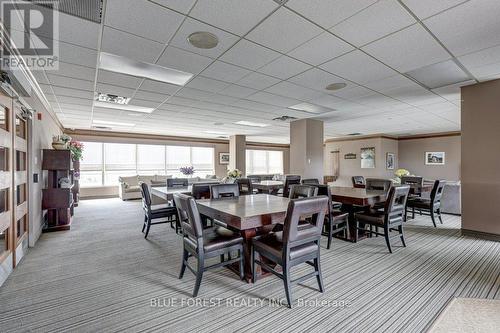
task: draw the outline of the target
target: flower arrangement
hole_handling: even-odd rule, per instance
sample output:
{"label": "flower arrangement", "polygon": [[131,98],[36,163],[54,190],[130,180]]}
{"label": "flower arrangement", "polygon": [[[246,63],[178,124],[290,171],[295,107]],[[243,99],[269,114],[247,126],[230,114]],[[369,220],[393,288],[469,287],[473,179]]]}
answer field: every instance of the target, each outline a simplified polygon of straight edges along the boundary
{"label": "flower arrangement", "polygon": [[230,170],[227,172],[227,176],[230,178],[240,178],[242,176],[242,172],[240,170],[236,169],[232,170]]}
{"label": "flower arrangement", "polygon": [[395,171],[394,175],[399,178],[401,178],[401,177],[410,175],[410,172],[408,170],[404,169],[399,169]]}
{"label": "flower arrangement", "polygon": [[75,140],[71,140],[69,143],[69,149],[71,153],[73,160],[81,160],[83,157],[83,153],[84,145],[80,142]]}
{"label": "flower arrangement", "polygon": [[63,135],[57,135],[53,136],[53,141],[52,145],[54,149],[59,150],[64,150],[68,149],[68,144],[72,139],[69,135],[65,134],[61,134]]}
{"label": "flower arrangement", "polygon": [[186,167],[181,167],[179,170],[182,174],[186,176],[190,176],[194,174],[195,171],[193,166],[184,166]]}

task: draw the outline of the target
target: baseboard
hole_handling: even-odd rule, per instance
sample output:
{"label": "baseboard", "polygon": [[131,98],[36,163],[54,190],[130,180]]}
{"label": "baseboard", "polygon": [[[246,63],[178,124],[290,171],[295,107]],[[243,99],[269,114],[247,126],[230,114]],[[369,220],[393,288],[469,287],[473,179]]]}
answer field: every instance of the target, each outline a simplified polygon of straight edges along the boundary
{"label": "baseboard", "polygon": [[467,236],[489,240],[500,242],[500,235],[496,234],[488,233],[477,231],[465,229],[461,228],[462,235]]}
{"label": "baseboard", "polygon": [[101,199],[118,198],[118,195],[103,195],[99,196],[91,196],[79,197],[80,201],[86,200]]}

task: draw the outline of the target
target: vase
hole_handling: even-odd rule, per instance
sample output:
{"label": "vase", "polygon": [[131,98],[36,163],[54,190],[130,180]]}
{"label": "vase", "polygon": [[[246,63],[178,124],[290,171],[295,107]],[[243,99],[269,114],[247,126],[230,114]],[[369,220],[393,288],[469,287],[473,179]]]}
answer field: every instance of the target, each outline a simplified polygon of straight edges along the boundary
{"label": "vase", "polygon": [[62,142],[54,142],[53,141],[52,146],[55,150],[67,150],[67,144]]}

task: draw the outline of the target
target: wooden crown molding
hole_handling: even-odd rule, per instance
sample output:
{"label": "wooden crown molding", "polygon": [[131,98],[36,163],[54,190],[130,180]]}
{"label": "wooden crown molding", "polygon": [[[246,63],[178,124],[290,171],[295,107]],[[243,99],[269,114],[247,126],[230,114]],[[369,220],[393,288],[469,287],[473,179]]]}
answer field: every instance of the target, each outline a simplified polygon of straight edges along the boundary
{"label": "wooden crown molding", "polygon": [[445,132],[435,133],[416,135],[401,137],[399,137],[398,140],[405,140],[424,139],[433,138],[446,137],[461,136],[461,132],[459,131],[455,131],[451,132]]}
{"label": "wooden crown molding", "polygon": [[376,134],[374,135],[357,136],[336,138],[325,140],[325,143],[335,142],[348,141],[354,141],[370,139],[383,139],[398,140],[398,138],[394,136],[387,135],[381,134]]}
{"label": "wooden crown molding", "polygon": [[399,141],[402,140],[407,140],[424,139],[433,138],[446,137],[461,136],[461,132],[457,131],[451,132],[446,132],[423,134],[415,135],[400,137],[385,135],[381,134],[375,135],[360,136],[348,137],[337,138],[325,140],[325,144],[333,142],[352,141],[364,140],[369,139],[387,139]]}

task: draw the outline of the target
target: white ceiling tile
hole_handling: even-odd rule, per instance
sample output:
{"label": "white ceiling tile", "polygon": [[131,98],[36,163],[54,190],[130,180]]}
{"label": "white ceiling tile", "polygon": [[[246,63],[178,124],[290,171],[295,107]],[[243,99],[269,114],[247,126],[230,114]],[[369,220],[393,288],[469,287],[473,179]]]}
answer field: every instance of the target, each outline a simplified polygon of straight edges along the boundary
{"label": "white ceiling tile", "polygon": [[229,83],[221,81],[203,77],[204,76],[197,76],[189,82],[186,86],[187,87],[193,88],[201,90],[215,93],[220,91],[222,90],[229,85]]}
{"label": "white ceiling tile", "polygon": [[333,83],[345,82],[345,80],[337,76],[316,68],[313,68],[288,80],[296,84],[313,89],[320,91],[326,92],[326,86]]}
{"label": "white ceiling tile", "polygon": [[102,41],[101,51],[130,58],[139,61],[153,63],[160,54],[164,46],[160,43],[146,39],[111,28],[105,26]]}
{"label": "white ceiling tile", "polygon": [[408,72],[406,74],[421,83],[428,88],[432,89],[468,80],[470,78],[452,59],[447,61],[420,68],[416,70]]}
{"label": "white ceiling tile", "polygon": [[93,68],[67,63],[60,61],[58,64],[58,70],[50,71],[54,74],[65,76],[91,81],[95,80],[95,67]]}
{"label": "white ceiling tile", "polygon": [[246,99],[277,106],[286,107],[292,106],[296,104],[300,103],[300,101],[296,99],[293,99],[268,93],[266,92],[258,92],[254,94],[247,97]]}
{"label": "white ceiling tile", "polygon": [[140,88],[141,90],[159,93],[163,94],[170,95],[174,94],[180,87],[175,85],[162,82],[160,82],[148,79],[145,79]]}
{"label": "white ceiling tile", "polygon": [[[170,43],[170,45],[178,47],[191,52],[205,56],[214,58],[218,57],[235,43],[238,39],[238,37],[234,35],[209,25],[187,17],[186,19],[179,29]],[[203,49],[192,46],[187,39],[189,35],[195,32],[198,32],[203,31],[209,32],[218,37],[218,45],[211,49]]]}
{"label": "white ceiling tile", "polygon": [[281,81],[279,79],[262,74],[255,72],[252,73],[246,76],[237,82],[238,84],[243,86],[248,87],[259,90],[267,88],[272,85],[277,83]]}
{"label": "white ceiling tile", "polygon": [[468,68],[472,68],[495,64],[500,62],[500,45],[493,47],[459,57],[458,59],[464,66]]}
{"label": "white ceiling tile", "polygon": [[137,77],[132,76],[108,71],[99,69],[97,80],[99,82],[113,85],[117,85],[126,87],[131,88],[137,88],[140,83],[141,83],[142,79]]}
{"label": "white ceiling tile", "polygon": [[262,23],[249,33],[246,38],[281,52],[285,53],[295,48],[301,44],[318,35],[323,31],[316,26],[299,16],[284,8],[280,8]]}
{"label": "white ceiling tile", "polygon": [[57,86],[77,89],[84,90],[93,91],[93,82],[89,81],[72,78],[61,76],[56,75],[49,73],[47,73],[47,75],[51,84]]}
{"label": "white ceiling tile", "polygon": [[339,97],[347,99],[353,99],[369,95],[373,95],[374,91],[371,90],[360,86],[351,85],[343,89],[336,91],[332,91],[331,94],[336,96]]}
{"label": "white ceiling tile", "polygon": [[210,58],[206,57],[177,48],[170,46],[169,45],[157,63],[159,65],[178,70],[194,74],[197,74],[207,67],[213,60]]}
{"label": "white ceiling tile", "polygon": [[[149,100],[142,99],[138,98],[140,97],[144,97],[145,95],[140,94],[139,93],[139,97],[134,96],[129,103],[129,105],[143,106],[144,107],[157,108],[160,104],[160,103],[164,101],[165,100],[159,101],[158,102],[159,97],[153,98],[157,101],[147,99]],[[149,93],[147,92],[142,92],[145,93]],[[161,96],[166,96],[164,95],[163,95]],[[126,112],[131,112],[129,111],[128,111]]]}
{"label": "white ceiling tile", "polygon": [[439,88],[431,90],[438,94],[442,97],[450,101],[457,102],[459,102],[461,98],[461,91],[460,87],[468,85],[475,83],[475,81],[472,80],[468,81]]}
{"label": "white ceiling tile", "polygon": [[219,93],[225,95],[238,98],[244,98],[256,92],[256,90],[254,89],[238,85],[233,84],[221,90]]}
{"label": "white ceiling tile", "polygon": [[455,56],[459,56],[493,46],[500,44],[500,21],[497,16],[500,11],[500,1],[494,0],[473,0],[461,5],[453,8],[440,14],[425,20],[424,23],[443,43]]}
{"label": "white ceiling tile", "polygon": [[367,87],[382,93],[390,89],[401,87],[405,87],[418,86],[418,84],[406,77],[397,73],[396,75],[384,79],[378,80],[374,80],[363,84]]}
{"label": "white ceiling tile", "polygon": [[204,99],[206,101],[222,104],[231,104],[237,101],[239,99],[237,98],[236,98],[219,94],[213,94]]}
{"label": "white ceiling tile", "polygon": [[32,69],[31,71],[36,80],[39,84],[49,84],[49,83],[45,75],[45,71],[42,69]]}
{"label": "white ceiling tile", "polygon": [[331,73],[355,82],[360,83],[368,82],[372,80],[381,79],[395,75],[397,73],[388,67],[359,50],[354,51],[349,53],[328,62],[320,66],[322,68]]}
{"label": "white ceiling tile", "polygon": [[[161,94],[149,92],[149,91],[140,90],[135,93],[133,99],[139,99],[154,102],[162,102],[170,96],[167,94]],[[132,104],[134,103],[129,103]]]}
{"label": "white ceiling tile", "polygon": [[275,94],[304,101],[307,101],[313,98],[318,97],[322,94],[321,92],[300,86],[287,81],[283,81],[279,83],[266,89],[267,92]]}
{"label": "white ceiling tile", "polygon": [[416,15],[421,19],[423,19],[436,14],[442,11],[470,0],[438,0],[440,1],[432,0],[402,0],[405,5]]}
{"label": "white ceiling tile", "polygon": [[250,73],[248,70],[228,64],[220,61],[216,61],[203,71],[203,76],[227,82],[233,83],[241,79]]}
{"label": "white ceiling tile", "polygon": [[[173,35],[183,20],[184,16],[180,14],[146,0],[107,0],[106,7],[105,24],[114,28],[126,31],[132,34],[163,43],[167,43]],[[144,23],[147,19],[147,24]]]}
{"label": "white ceiling tile", "polygon": [[225,53],[220,59],[226,62],[253,70],[257,69],[279,57],[280,53],[274,51],[256,44],[252,42],[242,39],[234,46]]}
{"label": "white ceiling tile", "polygon": [[125,97],[132,97],[136,89],[132,89],[124,87],[113,85],[101,83],[97,83],[96,87],[96,91],[102,93],[108,94],[112,94]]}
{"label": "white ceiling tile", "polygon": [[369,6],[379,0],[327,0],[329,1],[321,0],[289,0],[285,5],[296,11],[325,28],[329,28]]}
{"label": "white ceiling tile", "polygon": [[57,99],[59,103],[64,104],[71,104],[84,106],[91,107],[93,103],[93,99],[87,99],[74,97],[62,96],[58,96]]}
{"label": "white ceiling tile", "polygon": [[196,1],[197,0],[151,0],[151,2],[153,2],[174,10],[181,12],[186,15],[188,12]]}
{"label": "white ceiling tile", "polygon": [[196,89],[185,87],[178,92],[177,92],[175,96],[193,99],[203,100],[210,97],[213,93]]}
{"label": "white ceiling tile", "polygon": [[87,48],[77,46],[66,43],[60,42],[59,45],[59,59],[64,62],[69,63],[81,65],[89,67],[95,67],[97,63],[97,51]]}
{"label": "white ceiling tile", "polygon": [[422,26],[416,24],[405,29],[374,42],[364,47],[362,49],[383,62],[401,72],[405,72],[436,63],[449,59],[450,55],[442,48]]}
{"label": "white ceiling tile", "polygon": [[326,61],[334,58],[353,50],[355,48],[328,32],[325,32],[310,40],[288,53],[288,55],[303,61],[316,66]]}
{"label": "white ceiling tile", "polygon": [[63,87],[53,86],[52,88],[54,92],[55,95],[59,97],[60,96],[74,97],[88,99],[93,99],[94,95],[94,92],[86,90],[82,90]]}
{"label": "white ceiling tile", "polygon": [[338,108],[338,107],[346,102],[342,99],[338,97],[327,94],[324,94],[320,96],[310,100],[311,103],[315,104],[329,108],[334,109]]}
{"label": "white ceiling tile", "polygon": [[283,109],[282,108],[281,106],[277,106],[263,103],[252,100],[245,99],[241,99],[231,105],[245,109],[258,111],[265,112],[278,112]]}
{"label": "white ceiling tile", "polygon": [[286,80],[287,79],[295,75],[305,71],[312,66],[303,63],[287,56],[281,56],[281,57],[262,67],[258,69],[259,72]]}
{"label": "white ceiling tile", "polygon": [[275,9],[278,5],[271,0],[212,0],[208,1],[199,1],[189,15],[211,24],[241,36],[248,32],[248,31]]}
{"label": "white ceiling tile", "polygon": [[357,46],[363,45],[401,29],[415,23],[415,19],[395,0],[384,0],[378,2],[347,19],[330,29],[334,33],[353,44]]}

